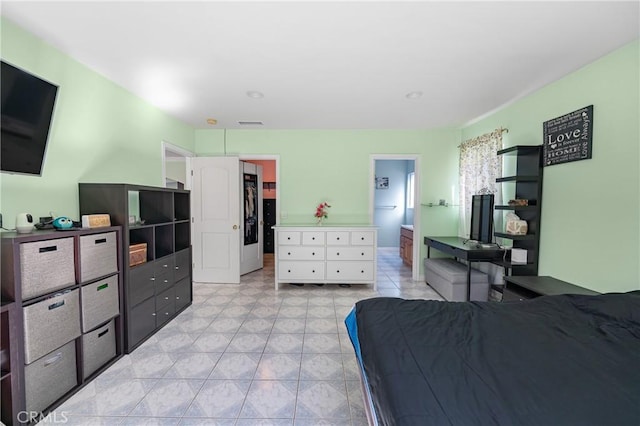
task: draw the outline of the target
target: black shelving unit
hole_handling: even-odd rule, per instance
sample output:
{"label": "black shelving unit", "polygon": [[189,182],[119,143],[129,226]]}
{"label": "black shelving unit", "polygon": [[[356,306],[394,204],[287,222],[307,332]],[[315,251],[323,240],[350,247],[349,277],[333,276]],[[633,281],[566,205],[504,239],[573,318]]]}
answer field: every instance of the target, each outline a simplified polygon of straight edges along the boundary
{"label": "black shelving unit", "polygon": [[[192,303],[192,278],[190,192],[186,190],[115,183],[79,183],[80,215],[110,213],[112,223],[123,226],[123,245],[122,256],[124,267],[124,280],[125,350],[128,354]],[[130,267],[129,246],[141,243],[146,243],[146,262]]]}
{"label": "black shelving unit", "polygon": [[510,275],[538,275],[538,270],[542,192],[543,182],[542,151],[542,145],[529,146],[519,145],[500,150],[497,154],[503,156],[514,156],[515,166],[515,174],[496,179],[496,183],[507,183],[503,188],[503,197],[507,199],[512,198],[529,200],[529,205],[525,206],[495,205],[495,210],[512,211],[527,222],[527,235],[514,235],[503,232],[494,232],[495,237],[511,241],[513,248],[527,249],[527,264],[511,263],[509,259],[495,262],[507,269]]}

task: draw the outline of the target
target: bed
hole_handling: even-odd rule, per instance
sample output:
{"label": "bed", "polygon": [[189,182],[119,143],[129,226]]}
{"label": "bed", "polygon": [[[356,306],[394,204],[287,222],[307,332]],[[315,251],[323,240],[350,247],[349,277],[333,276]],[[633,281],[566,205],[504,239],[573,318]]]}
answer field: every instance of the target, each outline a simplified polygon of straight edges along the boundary
{"label": "bed", "polygon": [[587,425],[640,425],[640,291],[625,293],[585,296],[573,295],[545,296],[521,302],[444,302],[380,297],[357,302],[345,321],[360,366],[369,422],[373,425]]}

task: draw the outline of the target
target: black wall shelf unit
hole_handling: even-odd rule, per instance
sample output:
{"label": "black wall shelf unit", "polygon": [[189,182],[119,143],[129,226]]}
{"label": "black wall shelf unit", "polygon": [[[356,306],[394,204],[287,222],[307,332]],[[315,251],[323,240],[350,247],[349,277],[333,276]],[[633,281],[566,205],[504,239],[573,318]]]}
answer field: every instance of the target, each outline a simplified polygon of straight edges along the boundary
{"label": "black wall shelf unit", "polygon": [[[125,352],[130,353],[158,330],[192,303],[192,274],[190,192],[186,190],[117,183],[79,183],[80,215],[110,213],[112,223],[123,226],[122,260],[124,265],[124,318]],[[130,267],[129,246],[146,243],[146,262]]]}
{"label": "black wall shelf unit", "polygon": [[503,199],[528,199],[530,205],[524,206],[496,205],[495,210],[512,211],[527,223],[528,230],[526,235],[514,235],[503,232],[494,232],[495,237],[503,239],[503,243],[507,245],[504,240],[511,240],[513,248],[519,248],[527,250],[527,264],[512,263],[508,260],[496,263],[510,270],[510,275],[537,275],[538,271],[541,207],[543,179],[542,154],[542,145],[518,145],[497,151],[497,155],[513,157],[515,174],[496,179],[496,183],[503,183]]}

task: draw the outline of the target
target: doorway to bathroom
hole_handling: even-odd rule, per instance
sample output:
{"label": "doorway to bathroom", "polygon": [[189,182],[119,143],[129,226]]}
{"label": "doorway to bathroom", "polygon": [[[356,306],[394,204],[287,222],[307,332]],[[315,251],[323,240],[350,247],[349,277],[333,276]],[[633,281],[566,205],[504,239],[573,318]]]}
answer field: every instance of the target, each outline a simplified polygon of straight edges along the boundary
{"label": "doorway to bathroom", "polygon": [[379,255],[388,256],[392,255],[402,259],[402,263],[398,262],[399,267],[410,268],[413,280],[419,280],[420,225],[419,174],[419,156],[410,154],[399,155],[391,154],[371,155],[370,176],[371,174],[370,207],[371,222],[378,227],[378,245]]}

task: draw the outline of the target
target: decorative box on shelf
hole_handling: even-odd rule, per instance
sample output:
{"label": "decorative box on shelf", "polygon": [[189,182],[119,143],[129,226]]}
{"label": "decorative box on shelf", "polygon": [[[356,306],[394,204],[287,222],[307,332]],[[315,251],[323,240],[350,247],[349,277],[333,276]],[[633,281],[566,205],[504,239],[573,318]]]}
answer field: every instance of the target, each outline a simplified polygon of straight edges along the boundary
{"label": "decorative box on shelf", "polygon": [[147,243],[140,243],[134,244],[129,246],[129,256],[130,266],[135,266],[146,262],[147,258]]}

